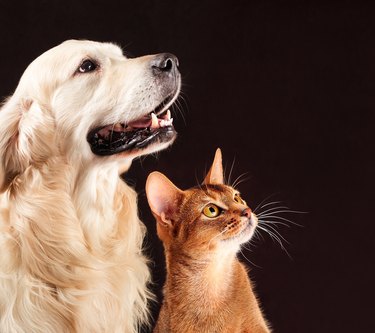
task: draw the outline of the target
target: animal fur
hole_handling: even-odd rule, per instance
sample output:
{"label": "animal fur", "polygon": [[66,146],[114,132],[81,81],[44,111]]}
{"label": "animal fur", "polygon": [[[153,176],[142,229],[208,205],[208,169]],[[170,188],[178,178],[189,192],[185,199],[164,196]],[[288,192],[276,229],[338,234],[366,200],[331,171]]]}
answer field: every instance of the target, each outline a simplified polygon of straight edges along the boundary
{"label": "animal fur", "polygon": [[[129,168],[134,157],[165,148],[171,143],[155,144],[143,150],[103,157],[92,154],[86,139],[87,131],[94,126],[136,119],[158,104],[160,96],[159,86],[148,73],[148,64],[152,56],[129,59],[124,57],[120,48],[112,44],[87,41],[67,41],[41,55],[25,71],[14,94],[6,102],[0,111],[0,227],[0,333],[7,333],[102,333],[137,332],[140,325],[147,322],[147,303],[151,295],[146,287],[150,277],[146,259],[141,250],[145,229],[138,217],[136,193],[118,177]],[[94,73],[78,73],[77,69],[84,58],[94,59],[100,65]]]}

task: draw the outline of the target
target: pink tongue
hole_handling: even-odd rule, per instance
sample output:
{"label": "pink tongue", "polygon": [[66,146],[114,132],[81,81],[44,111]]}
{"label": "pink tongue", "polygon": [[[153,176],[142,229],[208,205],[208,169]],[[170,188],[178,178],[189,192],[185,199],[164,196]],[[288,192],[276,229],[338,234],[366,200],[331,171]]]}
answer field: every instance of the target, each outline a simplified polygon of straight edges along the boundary
{"label": "pink tongue", "polygon": [[127,125],[134,128],[143,128],[151,126],[151,118],[148,116],[147,116],[142,117],[142,118],[129,123]]}

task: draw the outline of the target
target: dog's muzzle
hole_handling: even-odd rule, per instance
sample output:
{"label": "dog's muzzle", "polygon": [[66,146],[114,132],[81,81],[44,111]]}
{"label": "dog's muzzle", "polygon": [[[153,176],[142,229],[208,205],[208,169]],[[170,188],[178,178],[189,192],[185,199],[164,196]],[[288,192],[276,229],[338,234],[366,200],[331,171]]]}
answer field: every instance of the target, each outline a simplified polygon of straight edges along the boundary
{"label": "dog's muzzle", "polygon": [[178,95],[181,83],[180,74],[178,68],[179,63],[177,57],[169,53],[162,53],[154,56],[149,63],[149,67],[160,95],[161,95],[161,102],[152,110],[146,110],[141,117],[130,122],[113,124],[98,127],[90,131],[87,136],[87,140],[90,145],[92,152],[96,155],[107,156],[137,149],[143,149],[152,144],[173,142],[177,134],[172,124],[173,120],[169,108],[173,103]]}

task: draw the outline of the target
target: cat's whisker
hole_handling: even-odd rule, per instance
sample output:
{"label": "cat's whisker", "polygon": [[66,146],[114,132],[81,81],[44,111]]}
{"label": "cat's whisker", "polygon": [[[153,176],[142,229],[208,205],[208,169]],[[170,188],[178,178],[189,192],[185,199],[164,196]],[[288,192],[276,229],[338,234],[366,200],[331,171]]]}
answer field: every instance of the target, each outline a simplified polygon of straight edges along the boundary
{"label": "cat's whisker", "polygon": [[275,227],[270,224],[268,224],[267,227],[268,227],[273,230],[271,231],[281,239],[283,240],[288,244],[290,244],[279,232]]}
{"label": "cat's whisker", "polygon": [[255,214],[256,212],[262,204],[272,197],[276,195],[278,193],[273,193],[275,194],[272,194],[267,197],[260,202],[253,211]]}
{"label": "cat's whisker", "polygon": [[233,162],[232,162],[229,174],[228,181],[227,180],[226,184],[231,184],[231,179],[234,166],[235,162],[235,158],[234,156]]}
{"label": "cat's whisker", "polygon": [[290,209],[286,209],[283,207],[276,207],[277,209],[281,209],[279,210],[270,210],[257,214],[258,217],[262,217],[266,216],[270,214],[282,213],[286,213],[303,214],[307,214],[307,212],[291,210]]}
{"label": "cat's whisker", "polygon": [[231,187],[235,188],[241,183],[249,179],[247,176],[245,179],[243,179],[241,178],[245,176],[249,173],[248,172],[244,172],[246,173],[243,173],[237,177],[231,186]]}
{"label": "cat's whisker", "polygon": [[290,228],[291,226],[283,222],[278,221],[266,220],[258,220],[259,223],[264,224],[264,223],[267,224],[273,224],[277,226],[278,225],[282,225],[286,227]]}
{"label": "cat's whisker", "polygon": [[197,188],[198,186],[201,191],[202,189],[201,181],[199,181],[197,174],[197,172],[195,172],[195,176],[197,184]]}
{"label": "cat's whisker", "polygon": [[261,206],[260,207],[259,206],[259,204],[257,208],[256,209],[258,209],[258,207],[259,207],[259,210],[260,209],[265,207],[268,206],[282,203],[282,201],[274,201],[267,203]]}
{"label": "cat's whisker", "polygon": [[[303,227],[303,225],[297,223],[286,218],[279,216],[270,214],[268,215],[264,215],[260,217],[258,215],[258,221],[263,221],[267,222],[268,221],[273,221],[269,219],[274,219],[281,220],[287,222],[296,226]],[[267,218],[267,220],[264,220],[264,218]]]}
{"label": "cat's whisker", "polygon": [[290,259],[291,259],[291,257],[289,253],[286,249],[284,245],[283,246],[281,239],[280,241],[279,237],[269,230],[265,231],[270,235],[270,237],[276,241],[280,246],[283,251],[287,254]]}
{"label": "cat's whisker", "polygon": [[210,239],[207,246],[208,248],[209,249],[211,242],[218,237],[227,231],[227,228],[225,228],[225,229],[215,236]]}
{"label": "cat's whisker", "polygon": [[279,209],[282,210],[287,210],[290,208],[286,206],[277,206],[275,207],[269,208],[257,214],[259,216],[275,211]]}
{"label": "cat's whisker", "polygon": [[264,239],[262,233],[260,232],[256,229],[255,229],[253,237],[255,237],[255,239],[258,239],[260,241],[264,241]]}
{"label": "cat's whisker", "polygon": [[235,185],[235,187],[238,187],[240,184],[245,182],[249,180],[250,179],[251,179],[250,175],[249,177],[246,177],[238,181]]}
{"label": "cat's whisker", "polygon": [[262,269],[262,267],[257,265],[258,264],[253,263],[252,261],[248,259],[242,251],[242,249],[240,249],[240,253],[241,253],[243,258],[252,265],[258,268]]}
{"label": "cat's whisker", "polygon": [[258,224],[258,228],[261,230],[265,231],[271,238],[272,239],[276,241],[280,246],[283,251],[287,254],[290,259],[292,259],[292,258],[289,253],[284,246],[281,239],[277,236],[280,235],[289,245],[289,242],[284,239],[279,233],[276,234],[270,230],[259,225]]}

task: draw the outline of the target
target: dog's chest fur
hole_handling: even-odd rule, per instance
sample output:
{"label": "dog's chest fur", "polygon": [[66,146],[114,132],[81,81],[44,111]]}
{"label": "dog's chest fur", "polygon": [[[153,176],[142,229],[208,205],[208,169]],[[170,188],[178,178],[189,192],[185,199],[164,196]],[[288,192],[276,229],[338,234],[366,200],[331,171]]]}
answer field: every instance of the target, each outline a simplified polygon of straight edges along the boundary
{"label": "dog's chest fur", "polygon": [[146,260],[141,253],[144,228],[137,216],[136,193],[118,178],[117,170],[88,169],[78,177],[64,161],[57,158],[51,160],[42,168],[30,168],[14,181],[10,189],[1,196],[0,205],[0,300],[7,300],[0,302],[0,329],[1,333],[20,332],[50,333],[69,332],[135,332],[138,324],[145,319],[148,294],[146,287],[149,277]]}

